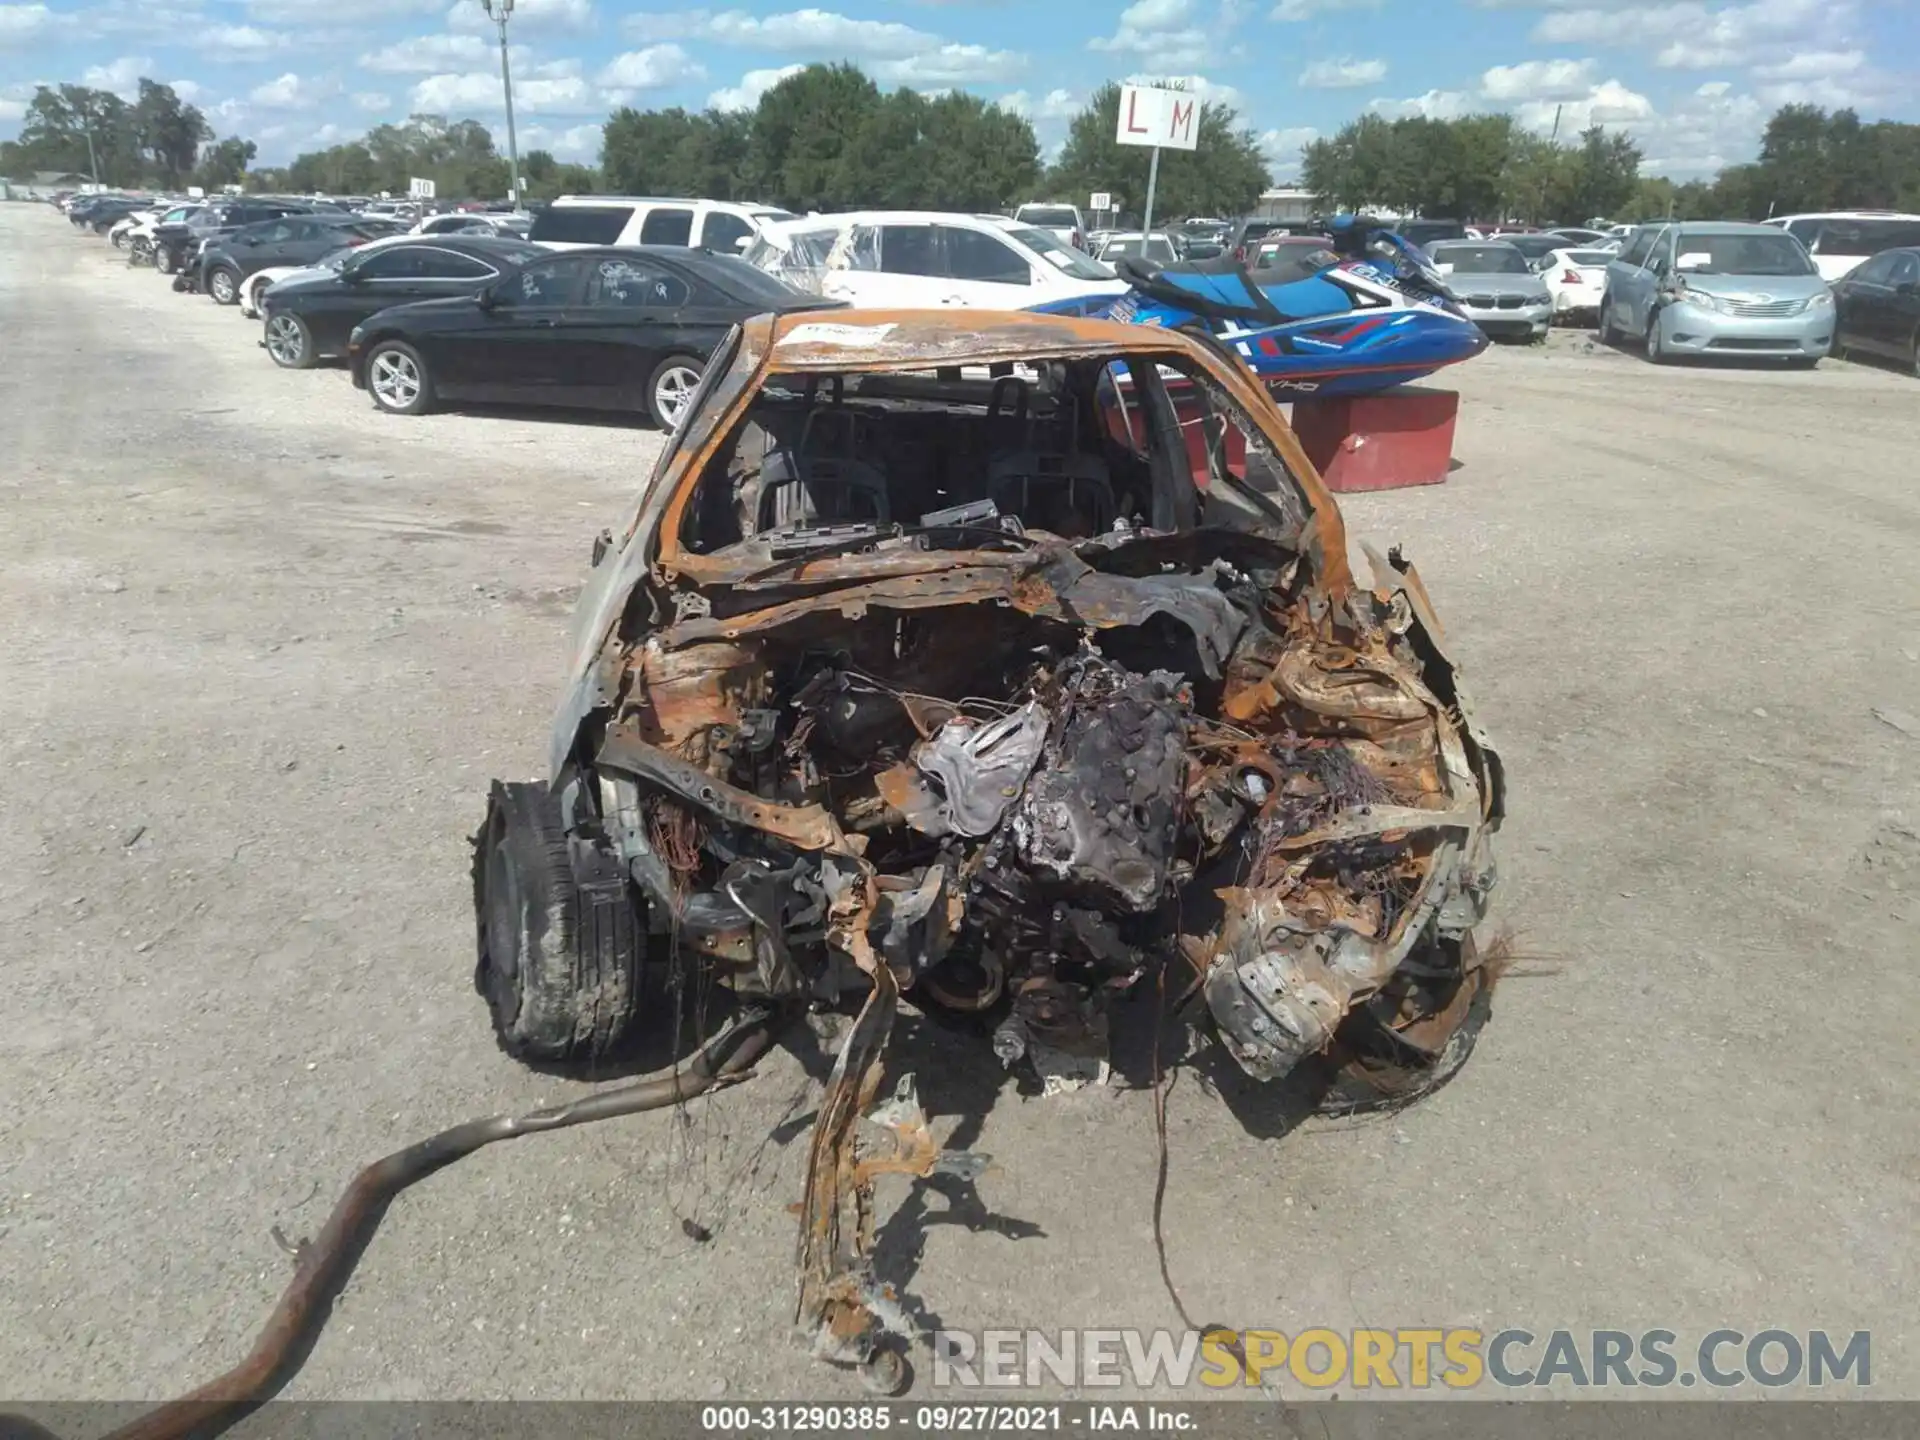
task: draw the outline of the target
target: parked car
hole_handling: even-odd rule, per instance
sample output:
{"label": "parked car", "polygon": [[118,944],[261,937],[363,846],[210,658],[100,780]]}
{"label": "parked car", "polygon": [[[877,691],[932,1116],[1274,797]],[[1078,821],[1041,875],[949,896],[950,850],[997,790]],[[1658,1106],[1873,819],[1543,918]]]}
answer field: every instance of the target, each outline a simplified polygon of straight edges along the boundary
{"label": "parked car", "polygon": [[1611,344],[1628,337],[1643,340],[1649,360],[1659,364],[1683,354],[1769,356],[1812,367],[1831,350],[1834,330],[1834,296],[1798,240],[1774,226],[1735,222],[1682,222],[1643,226],[1608,267],[1598,324],[1601,341]]}
{"label": "parked car", "polygon": [[1920,246],[1920,215],[1889,211],[1850,211],[1772,217],[1764,223],[1786,230],[1804,245],[1823,279],[1832,282],[1842,278],[1870,257],[1890,249]]}
{"label": "parked car", "polygon": [[1309,261],[1309,257],[1324,257],[1328,251],[1330,241],[1322,236],[1270,235],[1258,243],[1252,258],[1247,263],[1248,268],[1263,285],[1275,283],[1260,272],[1279,270],[1294,270],[1306,275],[1320,268],[1320,260]]}
{"label": "parked car", "polygon": [[1410,243],[1426,248],[1441,241],[1474,238],[1469,236],[1468,227],[1461,221],[1453,219],[1411,219],[1400,222],[1393,227],[1395,232]]}
{"label": "parked car", "polygon": [[241,228],[208,243],[199,259],[199,285],[217,304],[237,305],[245,276],[271,266],[311,264],[341,247],[364,243],[390,231],[385,223],[342,213],[289,215]]}
{"label": "parked car", "polygon": [[1260,240],[1275,233],[1290,234],[1295,227],[1289,222],[1272,218],[1244,217],[1234,222],[1228,231],[1224,243],[1224,249],[1240,262],[1247,262],[1255,250]]}
{"label": "parked car", "polygon": [[863,307],[899,308],[980,307],[1006,310],[1104,305],[1128,289],[1112,270],[1064,242],[1051,231],[1006,218],[919,211],[870,211],[812,217],[773,225],[747,253],[747,260],[798,288]]}
{"label": "parked car", "polygon": [[1608,235],[1607,231],[1585,227],[1568,226],[1555,228],[1546,233],[1560,237],[1577,245],[1586,246],[1606,240]]}
{"label": "parked car", "polygon": [[310,214],[313,207],[306,201],[283,199],[251,199],[212,202],[195,211],[182,222],[157,225],[153,238],[155,268],[161,274],[170,275],[188,268],[207,241],[248,225],[293,214]]}
{"label": "parked car", "polygon": [[1047,231],[1066,245],[1076,248],[1089,248],[1086,228],[1078,207],[1050,202],[1031,202],[1017,207],[1011,218],[1019,224]]}
{"label": "parked car", "polygon": [[472,295],[501,278],[511,267],[551,253],[538,246],[511,236],[402,236],[336,252],[321,266],[297,272],[270,287],[261,300],[265,344],[270,358],[284,368],[305,369],[323,357],[347,354],[350,335],[357,327],[386,309],[425,300]]}
{"label": "parked car", "polygon": [[1517,249],[1533,268],[1539,269],[1539,262],[1556,251],[1565,248],[1569,243],[1557,234],[1532,231],[1509,231],[1492,237]]}
{"label": "parked car", "polygon": [[[387,412],[417,415],[442,398],[595,408],[647,414],[662,429],[671,429],[693,394],[711,352],[736,324],[756,314],[840,308],[840,303],[799,291],[736,258],[676,247],[589,247],[558,255],[546,253],[504,267],[501,279],[468,295],[403,304],[382,310],[353,330],[347,345],[354,383]],[[278,297],[268,296],[270,316]]]}
{"label": "parked car", "polygon": [[1171,264],[1184,257],[1183,251],[1171,236],[1164,232],[1155,232],[1150,238],[1137,231],[1121,231],[1109,234],[1092,253],[1097,261],[1109,265],[1123,256],[1143,258],[1161,264]]}
{"label": "parked car", "polygon": [[532,216],[516,213],[462,212],[426,217],[412,227],[412,233],[419,235],[484,235],[507,234],[527,239],[533,222]]}
{"label": "parked car", "polygon": [[1532,264],[1552,296],[1554,318],[1581,319],[1597,317],[1606,279],[1606,268],[1613,257],[1610,251],[1571,247],[1554,250]]}
{"label": "parked car", "polygon": [[1920,375],[1920,245],[1887,251],[1866,261],[1834,285],[1837,316],[1835,350],[1867,352],[1898,360]]}
{"label": "parked car", "polygon": [[620,245],[695,247],[734,257],[769,223],[792,219],[792,213],[775,207],[705,200],[588,195],[558,197],[534,217],[527,238],[554,248]]}
{"label": "parked car", "polygon": [[1451,288],[1466,315],[1491,339],[1539,340],[1547,335],[1555,304],[1544,280],[1535,272],[1519,249],[1503,240],[1445,240],[1423,247]]}

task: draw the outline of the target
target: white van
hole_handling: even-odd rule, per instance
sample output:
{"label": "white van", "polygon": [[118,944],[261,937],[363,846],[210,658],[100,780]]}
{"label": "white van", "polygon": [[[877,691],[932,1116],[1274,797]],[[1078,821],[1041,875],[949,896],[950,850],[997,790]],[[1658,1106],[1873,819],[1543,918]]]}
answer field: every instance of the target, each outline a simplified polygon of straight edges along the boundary
{"label": "white van", "polygon": [[1920,215],[1889,211],[1845,211],[1770,217],[1765,223],[1788,231],[1803,243],[1823,279],[1832,282],[1843,277],[1867,259],[1887,249],[1920,246]]}
{"label": "white van", "polygon": [[809,217],[770,225],[746,254],[748,261],[802,289],[864,308],[930,308],[944,306],[1001,309],[1100,310],[1130,288],[1109,269],[1044,229],[1002,217],[919,211],[869,211]]}
{"label": "white van", "polygon": [[556,250],[586,246],[643,244],[703,248],[727,255],[738,255],[765,224],[792,219],[791,212],[770,206],[695,199],[590,195],[568,195],[557,198],[535,216],[528,238]]}

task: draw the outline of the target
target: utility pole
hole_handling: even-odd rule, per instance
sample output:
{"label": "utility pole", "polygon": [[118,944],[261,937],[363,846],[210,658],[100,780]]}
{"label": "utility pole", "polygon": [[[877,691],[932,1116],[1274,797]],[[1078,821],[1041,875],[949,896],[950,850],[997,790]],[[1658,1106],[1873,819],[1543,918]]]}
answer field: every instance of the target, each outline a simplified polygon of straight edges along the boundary
{"label": "utility pole", "polygon": [[94,185],[98,187],[100,183],[94,145],[91,130],[91,121],[90,117],[83,115],[83,128],[86,136],[89,155],[89,171]]}
{"label": "utility pole", "polygon": [[514,0],[481,0],[485,13],[498,24],[510,167],[512,200],[515,210],[521,208],[522,200],[512,95],[507,33],[508,19],[514,7]]}

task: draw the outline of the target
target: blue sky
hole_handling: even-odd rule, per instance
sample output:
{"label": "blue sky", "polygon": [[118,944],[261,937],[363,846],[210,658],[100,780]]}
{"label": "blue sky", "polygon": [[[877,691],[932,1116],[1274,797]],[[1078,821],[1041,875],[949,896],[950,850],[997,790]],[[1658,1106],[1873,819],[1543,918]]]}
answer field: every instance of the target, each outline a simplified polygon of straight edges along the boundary
{"label": "blue sky", "polygon": [[[1205,93],[1237,105],[1285,181],[1297,167],[1299,145],[1369,109],[1391,116],[1505,108],[1544,132],[1560,109],[1563,135],[1596,121],[1634,133],[1652,170],[1684,178],[1752,157],[1765,117],[1782,102],[1853,105],[1867,118],[1920,119],[1920,22],[1907,0],[1139,0],[1131,5],[1068,0],[838,0],[815,7],[761,0],[677,10],[657,0],[519,0],[511,26],[521,147],[592,161],[600,122],[614,105],[745,106],[788,69],[813,60],[855,60],[887,87],[966,88],[1029,114],[1050,153],[1088,92],[1104,80],[1147,74],[1191,76]],[[421,109],[501,125],[497,51],[478,0],[0,0],[0,137],[12,136],[35,83],[72,79],[130,94],[140,74],[174,83],[225,133],[252,136],[269,164]]]}

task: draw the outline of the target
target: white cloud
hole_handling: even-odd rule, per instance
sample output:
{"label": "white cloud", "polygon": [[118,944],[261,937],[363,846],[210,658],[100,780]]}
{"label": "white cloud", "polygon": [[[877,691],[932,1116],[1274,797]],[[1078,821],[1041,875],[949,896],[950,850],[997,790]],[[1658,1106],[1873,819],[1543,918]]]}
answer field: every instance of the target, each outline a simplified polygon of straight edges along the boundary
{"label": "white cloud", "polygon": [[546,150],[562,161],[593,164],[598,159],[603,141],[603,129],[600,123],[587,123],[560,129],[535,124],[519,130],[519,140],[523,154],[532,150]]}
{"label": "white cloud", "polygon": [[[589,82],[579,71],[579,61],[565,60],[533,66],[523,75],[514,76],[513,95],[516,112],[531,114],[586,115],[603,113],[612,105],[624,103],[638,86],[609,89]],[[504,112],[501,78],[496,70],[430,75],[416,84],[410,92],[410,110],[455,116],[477,113],[491,115]]]}
{"label": "white cloud", "polygon": [[1591,87],[1585,95],[1560,101],[1547,100],[1529,101],[1516,107],[1515,114],[1522,124],[1533,130],[1551,132],[1557,121],[1559,134],[1563,140],[1596,124],[1618,126],[1650,120],[1655,116],[1655,107],[1647,97],[1626,87],[1617,80],[1610,79]]}
{"label": "white cloud", "polygon": [[775,68],[754,69],[745,73],[738,84],[713,91],[706,100],[708,108],[724,111],[744,111],[754,109],[766,92],[784,80],[805,68],[797,63]]}
{"label": "white cloud", "polygon": [[273,80],[254,87],[247,96],[251,103],[265,109],[284,110],[309,110],[338,94],[338,85],[304,80],[297,73],[287,72]]}
{"label": "white cloud", "polygon": [[388,110],[392,103],[391,97],[385,93],[373,92],[357,92],[352,97],[352,101],[357,109],[370,114],[382,113]]}
{"label": "white cloud", "polygon": [[86,86],[110,91],[126,99],[131,99],[137,92],[138,80],[153,71],[154,61],[148,56],[124,56],[111,61],[104,65],[91,66],[83,72],[80,83]]}
{"label": "white cloud", "polygon": [[1298,77],[1298,84],[1304,88],[1334,89],[1351,88],[1374,84],[1383,79],[1387,72],[1386,62],[1378,59],[1364,60],[1343,58],[1312,62]]}
{"label": "white cloud", "polygon": [[1474,96],[1465,91],[1447,91],[1435,89],[1418,96],[1400,100],[1381,98],[1368,102],[1367,110],[1389,119],[1421,117],[1437,119],[1455,119],[1475,110]]}
{"label": "white cloud", "polygon": [[[585,33],[598,27],[592,0],[516,0],[509,22],[510,33]],[[445,11],[446,22],[451,29],[472,33],[497,34],[495,23],[488,18],[479,0],[455,0]]]}
{"label": "white cloud", "polygon": [[1297,178],[1302,163],[1301,150],[1320,136],[1315,127],[1301,126],[1266,130],[1258,136],[1259,146],[1276,180],[1284,181]]}
{"label": "white cloud", "polygon": [[1865,53],[1855,49],[1844,51],[1808,51],[1799,53],[1779,63],[1753,67],[1755,79],[1772,82],[1829,79],[1858,72],[1865,66]]}
{"label": "white cloud", "polygon": [[209,97],[206,88],[191,80],[182,79],[166,82],[180,100],[188,104],[197,104]]}
{"label": "white cloud", "polygon": [[1495,66],[1482,73],[1480,92],[1491,100],[1566,100],[1584,96],[1593,86],[1593,60],[1555,59],[1529,61],[1509,66]]}
{"label": "white cloud", "polygon": [[1037,101],[1024,90],[1012,91],[1000,97],[996,103],[1002,108],[1035,122],[1055,122],[1071,120],[1085,106],[1085,99],[1064,88],[1056,88],[1049,91]]}
{"label": "white cloud", "polygon": [[1715,7],[1697,0],[1680,0],[1670,4],[1572,8],[1543,16],[1531,31],[1534,41],[1560,44],[1589,43],[1645,50],[1654,42],[1664,42],[1654,56],[1661,68],[1698,69],[1745,66],[1783,59],[1798,49],[1843,38],[1855,11],[1851,0],[1759,0]]}
{"label": "white cloud", "polygon": [[1311,19],[1317,15],[1362,9],[1379,9],[1383,0],[1281,0],[1270,12],[1269,18],[1278,22],[1297,23]]}
{"label": "white cloud", "polygon": [[910,86],[924,90],[931,86],[946,86],[974,82],[1004,82],[1026,69],[1027,57],[1022,53],[1003,50],[991,50],[982,45],[947,42],[931,50],[911,56],[874,62],[872,67],[875,78],[884,83]]}
{"label": "white cloud", "polygon": [[696,10],[668,13],[641,13],[628,16],[624,28],[637,38],[655,40],[698,38],[720,44],[818,54],[829,53],[857,58],[909,56],[943,43],[942,38],[898,22],[855,19],[834,12],[809,8],[759,17],[736,9],[718,14]]}
{"label": "white cloud", "polygon": [[706,71],[677,44],[661,44],[617,55],[599,74],[596,83],[613,91],[627,92],[666,87],[686,80],[704,78]]}
{"label": "white cloud", "polygon": [[1114,35],[1095,38],[1088,42],[1089,48],[1100,52],[1137,55],[1148,58],[1160,69],[1188,69],[1205,63],[1212,57],[1212,37],[1205,25],[1197,0],[1139,0],[1122,11]]}
{"label": "white cloud", "polygon": [[195,48],[210,60],[239,62],[256,61],[286,48],[291,40],[285,33],[248,26],[215,25],[199,32],[194,41]]}
{"label": "white cloud", "polygon": [[[358,62],[361,69],[378,73],[400,74],[413,73],[445,73],[458,67],[471,67],[498,63],[498,43],[475,35],[428,34],[409,38],[361,55]],[[510,59],[515,66],[524,64],[529,56],[524,46],[510,46]]]}
{"label": "white cloud", "polygon": [[65,18],[57,15],[46,4],[0,4],[0,40],[9,44],[24,43],[49,33]]}
{"label": "white cloud", "polygon": [[[247,13],[254,18],[271,22],[317,25],[336,25],[370,21],[390,21],[413,15],[434,13],[442,8],[442,0],[246,0]],[[474,0],[473,9],[479,10],[478,0]]]}

